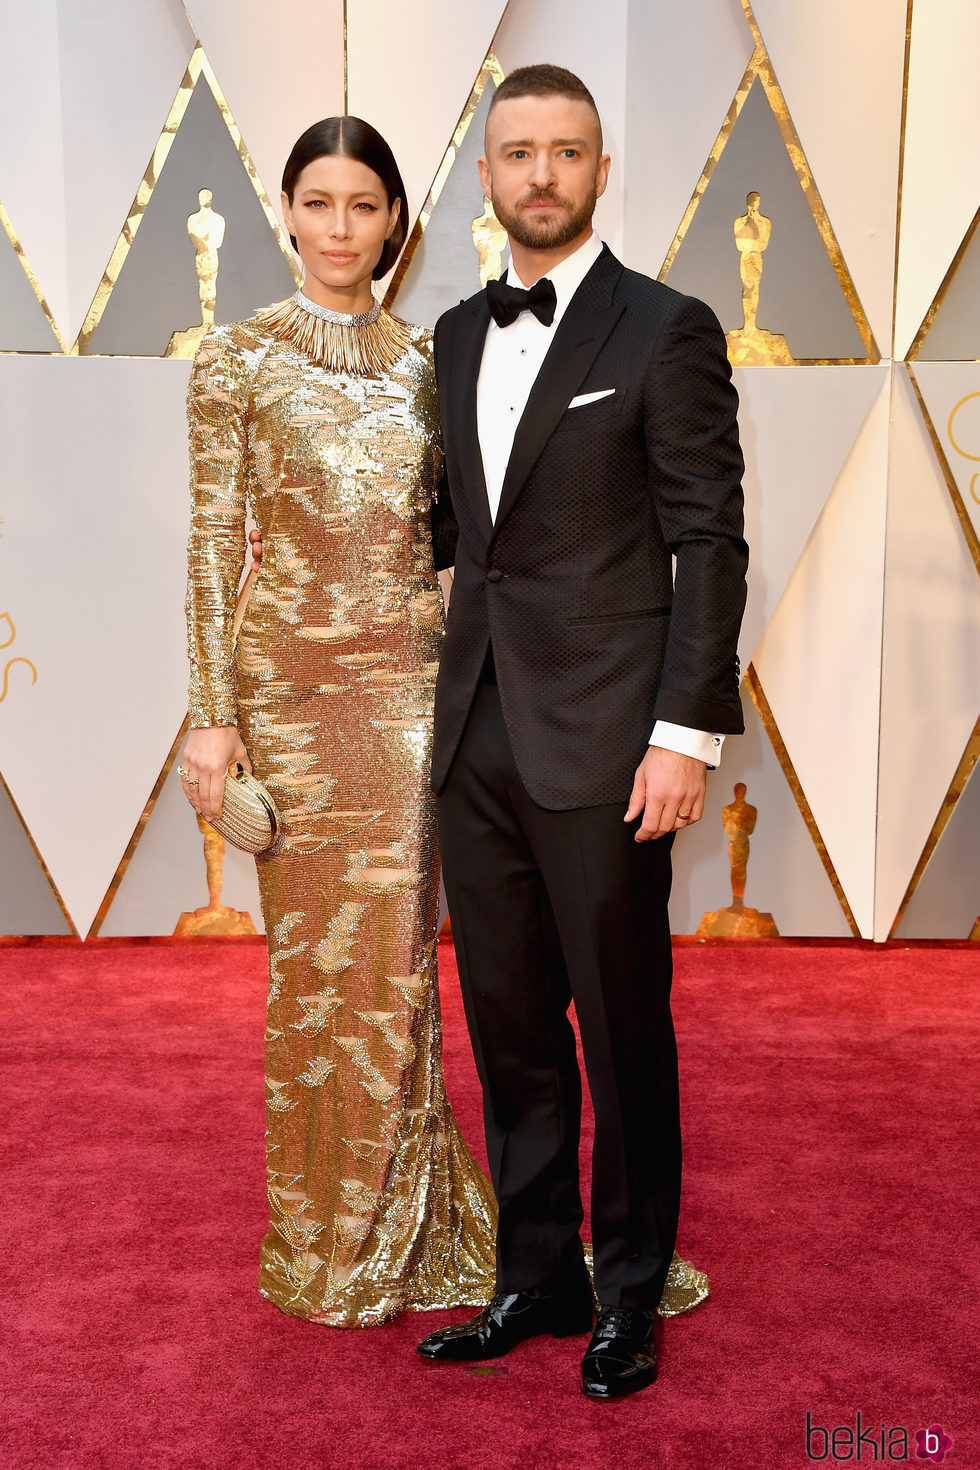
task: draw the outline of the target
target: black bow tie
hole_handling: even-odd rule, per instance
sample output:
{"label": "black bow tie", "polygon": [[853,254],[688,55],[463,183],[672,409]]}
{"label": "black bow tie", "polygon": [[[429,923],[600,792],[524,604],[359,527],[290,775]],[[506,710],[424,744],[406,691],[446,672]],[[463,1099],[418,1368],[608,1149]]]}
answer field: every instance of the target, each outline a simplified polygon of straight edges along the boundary
{"label": "black bow tie", "polygon": [[487,301],[490,312],[498,326],[505,327],[514,322],[525,311],[531,311],[543,325],[550,326],[554,319],[557,303],[555,287],[550,279],[543,277],[528,290],[511,286],[502,279],[488,281],[486,288]]}

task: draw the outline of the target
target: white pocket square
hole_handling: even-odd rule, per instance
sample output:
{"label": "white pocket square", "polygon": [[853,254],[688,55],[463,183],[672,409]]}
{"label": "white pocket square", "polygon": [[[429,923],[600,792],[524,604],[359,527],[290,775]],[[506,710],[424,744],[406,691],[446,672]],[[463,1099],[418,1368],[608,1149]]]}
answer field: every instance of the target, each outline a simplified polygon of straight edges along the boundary
{"label": "white pocket square", "polygon": [[572,399],[568,405],[569,410],[570,409],[588,404],[611,395],[615,393],[615,388],[606,389],[580,395]]}

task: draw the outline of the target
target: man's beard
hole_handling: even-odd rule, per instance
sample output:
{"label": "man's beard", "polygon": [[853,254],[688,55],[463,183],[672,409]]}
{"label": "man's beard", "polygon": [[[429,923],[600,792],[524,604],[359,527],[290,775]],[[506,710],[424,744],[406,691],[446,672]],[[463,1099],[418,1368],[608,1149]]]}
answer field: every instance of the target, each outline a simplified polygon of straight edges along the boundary
{"label": "man's beard", "polygon": [[[577,210],[570,200],[550,191],[534,191],[521,200],[517,208],[511,213],[491,190],[491,200],[497,220],[512,239],[525,248],[553,250],[571,242],[584,232],[590,223],[596,206],[597,195],[593,185],[587,198]],[[540,201],[549,201],[563,207],[568,212],[560,216],[540,218],[535,226],[518,212],[521,207]]]}

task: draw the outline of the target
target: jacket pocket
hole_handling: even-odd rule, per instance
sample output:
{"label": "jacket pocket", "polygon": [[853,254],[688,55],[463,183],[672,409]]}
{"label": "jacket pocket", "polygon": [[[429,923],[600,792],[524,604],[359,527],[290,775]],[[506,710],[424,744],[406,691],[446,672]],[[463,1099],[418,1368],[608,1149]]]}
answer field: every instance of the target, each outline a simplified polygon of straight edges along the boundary
{"label": "jacket pocket", "polygon": [[628,387],[618,387],[593,399],[590,394],[582,394],[577,396],[589,400],[578,404],[573,400],[566,408],[557,425],[557,432],[587,430],[610,418],[618,418],[631,395]]}
{"label": "jacket pocket", "polygon": [[627,612],[617,612],[594,615],[569,617],[566,621],[570,624],[596,624],[637,620],[666,616],[671,612],[671,605],[637,610]]}

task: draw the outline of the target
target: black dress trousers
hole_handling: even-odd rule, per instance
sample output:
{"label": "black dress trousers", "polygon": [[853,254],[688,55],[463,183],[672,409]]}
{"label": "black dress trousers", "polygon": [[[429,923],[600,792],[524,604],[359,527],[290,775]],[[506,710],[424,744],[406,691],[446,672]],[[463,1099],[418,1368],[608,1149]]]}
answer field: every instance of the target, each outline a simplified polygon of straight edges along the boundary
{"label": "black dress trousers", "polygon": [[680,1188],[681,1158],[676,1049],[670,1008],[671,956],[668,916],[671,836],[640,844],[633,840],[639,823],[624,823],[625,802],[555,812],[535,804],[522,784],[512,754],[495,685],[482,682],[438,804],[445,882],[456,945],[465,1008],[483,1091],[490,1169],[498,1201],[497,1290],[508,1292],[579,1276],[582,1210],[578,1175],[581,1084],[568,1008],[574,999],[595,1115],[591,1214],[597,1295],[602,1305],[654,1309],[659,1303],[675,1244]]}

